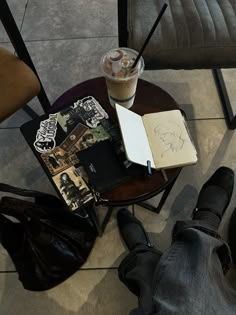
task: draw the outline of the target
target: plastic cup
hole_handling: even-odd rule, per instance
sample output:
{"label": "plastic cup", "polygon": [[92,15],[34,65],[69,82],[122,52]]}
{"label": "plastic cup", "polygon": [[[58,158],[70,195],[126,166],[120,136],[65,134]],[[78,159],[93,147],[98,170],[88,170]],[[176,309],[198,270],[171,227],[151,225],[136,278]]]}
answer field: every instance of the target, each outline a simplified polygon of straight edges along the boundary
{"label": "plastic cup", "polygon": [[114,107],[116,103],[127,108],[129,108],[133,105],[135,97],[138,78],[144,70],[144,62],[142,56],[134,69],[131,69],[138,54],[138,52],[128,48],[117,48],[111,50],[102,56],[101,63],[100,63],[102,72],[106,80],[108,95],[111,106]]}

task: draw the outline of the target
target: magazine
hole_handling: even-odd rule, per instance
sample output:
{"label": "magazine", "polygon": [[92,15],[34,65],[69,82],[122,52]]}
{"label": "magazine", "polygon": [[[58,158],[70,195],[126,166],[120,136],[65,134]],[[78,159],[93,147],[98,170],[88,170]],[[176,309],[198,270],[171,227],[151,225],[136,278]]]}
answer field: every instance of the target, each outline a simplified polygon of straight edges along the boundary
{"label": "magazine", "polygon": [[78,153],[100,142],[109,140],[114,141],[118,150],[123,153],[121,137],[118,124],[114,124],[105,111],[93,96],[88,96],[80,100],[76,100],[72,105],[60,112],[51,114],[44,115],[23,125],[21,130],[25,138],[59,194],[72,211],[76,210],[94,199],[93,190],[90,186],[90,181],[86,172],[80,162],[78,157]]}

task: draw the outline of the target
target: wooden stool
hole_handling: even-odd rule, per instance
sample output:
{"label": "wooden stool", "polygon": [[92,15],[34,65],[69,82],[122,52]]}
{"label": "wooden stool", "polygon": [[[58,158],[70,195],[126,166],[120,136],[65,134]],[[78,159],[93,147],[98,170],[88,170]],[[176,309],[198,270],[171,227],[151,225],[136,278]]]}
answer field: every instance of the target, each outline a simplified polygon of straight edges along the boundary
{"label": "wooden stool", "polygon": [[19,109],[26,105],[31,99],[38,95],[40,91],[40,84],[36,76],[32,70],[23,62],[17,57],[5,49],[0,47],[0,122],[7,118]]}

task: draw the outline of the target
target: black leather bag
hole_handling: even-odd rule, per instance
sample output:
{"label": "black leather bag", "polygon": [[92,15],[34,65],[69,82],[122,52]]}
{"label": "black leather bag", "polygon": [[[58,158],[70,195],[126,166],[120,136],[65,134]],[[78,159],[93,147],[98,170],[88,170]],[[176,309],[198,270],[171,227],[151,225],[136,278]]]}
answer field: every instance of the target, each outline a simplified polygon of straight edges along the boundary
{"label": "black leather bag", "polygon": [[[66,208],[61,200],[51,195],[31,190],[25,190],[4,184],[0,184],[0,191],[9,192],[20,195],[34,198],[34,202],[18,199],[11,197],[3,197],[0,202],[0,232],[1,242],[3,246],[7,251],[12,259],[24,288],[33,291],[40,291],[49,289],[61,283],[79,269],[86,260],[93,246],[97,233],[87,213],[86,209],[81,209],[79,213],[75,214]],[[16,218],[18,222],[13,222],[9,216]]]}

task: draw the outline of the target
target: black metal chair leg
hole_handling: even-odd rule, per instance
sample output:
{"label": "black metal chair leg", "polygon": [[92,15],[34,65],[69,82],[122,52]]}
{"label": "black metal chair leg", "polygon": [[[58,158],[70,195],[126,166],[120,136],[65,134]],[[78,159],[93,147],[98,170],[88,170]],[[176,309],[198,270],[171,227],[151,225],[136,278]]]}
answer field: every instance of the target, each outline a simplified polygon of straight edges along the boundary
{"label": "black metal chair leg", "polygon": [[104,219],[102,223],[101,228],[102,233],[104,232],[111,217],[114,209],[114,207],[110,207],[112,206],[108,207],[108,209]]}
{"label": "black metal chair leg", "polygon": [[101,224],[99,222],[98,217],[96,211],[96,207],[91,207],[88,213],[89,213],[89,215],[96,228],[99,237],[101,237],[102,236],[105,230],[113,212],[113,210],[114,208],[109,206],[107,210],[106,214]]}
{"label": "black metal chair leg", "polygon": [[222,73],[220,69],[212,69],[215,81],[218,91],[221,101],[224,112],[226,116],[226,121],[228,125],[229,129],[236,129],[236,112],[234,115],[227,91]]}
{"label": "black metal chair leg", "polygon": [[102,236],[102,232],[103,232],[100,225],[98,221],[97,213],[96,212],[96,208],[92,206],[88,212],[89,216],[93,223],[97,231],[98,235],[99,236],[101,237]]}
{"label": "black metal chair leg", "polygon": [[147,209],[156,213],[159,213],[161,210],[166,200],[169,195],[169,194],[173,187],[178,177],[178,174],[175,179],[168,185],[164,191],[162,196],[160,200],[158,205],[156,207],[151,205],[146,202],[140,202],[137,204]]}
{"label": "black metal chair leg", "polygon": [[34,119],[40,116],[32,109],[32,108],[27,105],[25,105],[22,109],[33,119]]}
{"label": "black metal chair leg", "polygon": [[117,4],[118,6],[118,31],[119,47],[127,47],[128,40],[128,36],[127,19],[127,0],[118,0]]}
{"label": "black metal chair leg", "polygon": [[47,96],[45,91],[43,87],[41,82],[40,81],[41,87],[41,89],[39,94],[38,95],[38,99],[45,113],[48,113],[52,108],[52,107]]}
{"label": "black metal chair leg", "polygon": [[41,87],[41,91],[38,97],[40,103],[43,108],[44,111],[47,112],[50,110],[51,106],[40,79],[35,68],[31,58],[23,40],[19,30],[17,26],[13,16],[6,1],[7,0],[1,0],[0,3],[0,19],[7,33],[16,52],[19,58],[23,61],[30,67],[37,77],[40,83]]}

